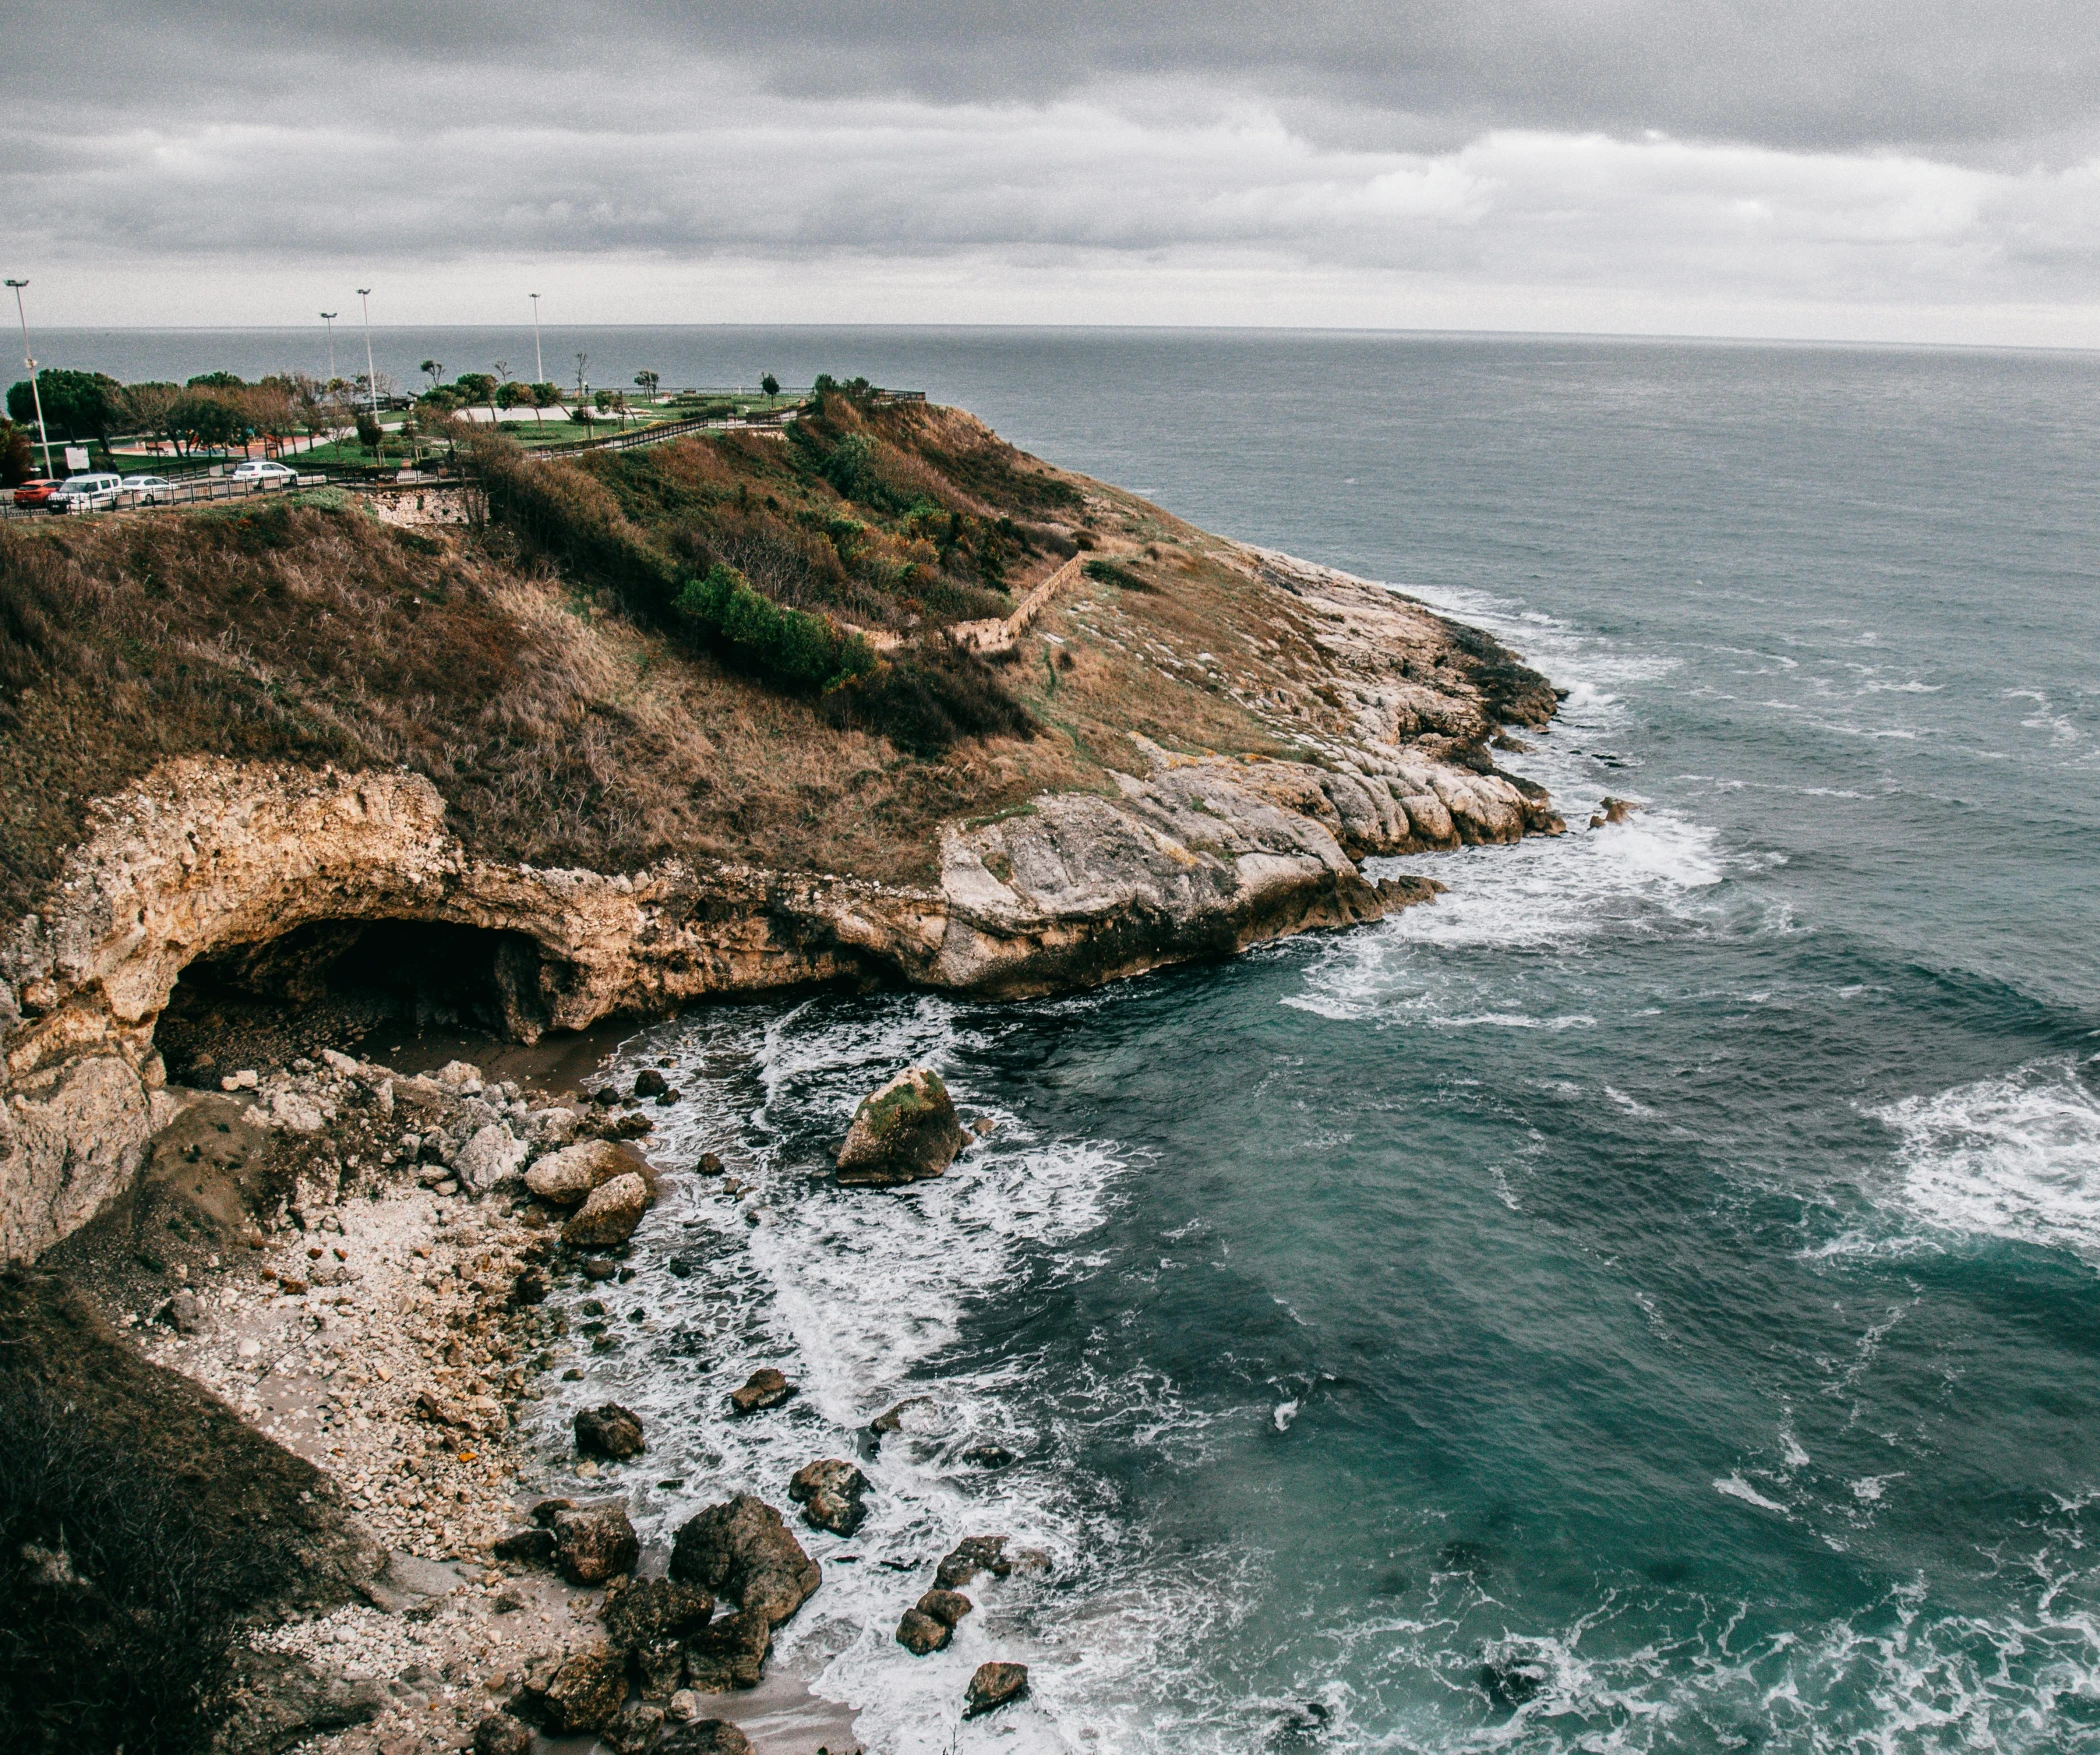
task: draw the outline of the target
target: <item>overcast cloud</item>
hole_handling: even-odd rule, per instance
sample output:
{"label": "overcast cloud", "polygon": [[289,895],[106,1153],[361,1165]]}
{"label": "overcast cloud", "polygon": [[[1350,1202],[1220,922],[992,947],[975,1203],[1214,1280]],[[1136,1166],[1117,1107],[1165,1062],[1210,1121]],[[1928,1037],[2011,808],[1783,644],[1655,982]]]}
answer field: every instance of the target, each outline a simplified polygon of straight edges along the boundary
{"label": "overcast cloud", "polygon": [[1235,322],[1631,330],[2100,344],[2100,53],[2084,6],[1618,0],[1443,0],[1384,6],[817,4],[397,5],[79,4],[14,8],[0,78],[0,194],[9,216],[8,273],[30,275],[46,323],[296,322],[372,283],[376,320],[507,321],[534,289],[568,321],[912,321]]}

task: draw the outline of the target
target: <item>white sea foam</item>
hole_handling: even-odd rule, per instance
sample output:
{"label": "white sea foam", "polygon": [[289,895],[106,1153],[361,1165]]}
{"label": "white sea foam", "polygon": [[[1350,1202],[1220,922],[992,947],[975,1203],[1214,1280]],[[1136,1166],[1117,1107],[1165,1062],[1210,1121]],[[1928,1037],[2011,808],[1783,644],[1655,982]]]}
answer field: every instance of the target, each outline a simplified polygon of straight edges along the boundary
{"label": "white sea foam", "polygon": [[2100,1259],[2100,1106],[2084,1069],[2064,1058],[2025,1065],[2011,1074],[1909,1099],[1873,1112],[1897,1133],[1903,1206],[1929,1224],[1944,1230],[2072,1249]]}
{"label": "white sea foam", "polygon": [[1791,1516],[1786,1506],[1767,1497],[1745,1482],[1737,1472],[1711,1483],[1717,1492],[1782,1516]]}

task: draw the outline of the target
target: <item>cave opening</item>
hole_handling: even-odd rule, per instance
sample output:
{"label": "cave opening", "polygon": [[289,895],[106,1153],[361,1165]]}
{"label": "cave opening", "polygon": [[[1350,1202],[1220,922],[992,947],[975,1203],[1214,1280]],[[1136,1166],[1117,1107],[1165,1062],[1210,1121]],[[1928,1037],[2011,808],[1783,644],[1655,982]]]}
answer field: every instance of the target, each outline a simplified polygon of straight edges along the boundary
{"label": "cave opening", "polygon": [[525,933],[450,923],[391,920],[315,920],[268,941],[221,946],[185,967],[156,1026],[155,1039],[171,1078],[205,1084],[239,1068],[281,1064],[328,1046],[355,1053],[368,1038],[383,1051],[406,1034],[435,1030],[532,1043],[548,1027],[551,996],[562,969]]}

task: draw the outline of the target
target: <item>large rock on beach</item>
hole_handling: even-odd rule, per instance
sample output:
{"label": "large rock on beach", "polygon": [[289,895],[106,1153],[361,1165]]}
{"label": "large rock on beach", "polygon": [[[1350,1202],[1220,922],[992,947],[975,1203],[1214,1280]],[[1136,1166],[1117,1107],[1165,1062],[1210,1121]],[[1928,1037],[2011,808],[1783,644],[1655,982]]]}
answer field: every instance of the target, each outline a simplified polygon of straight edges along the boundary
{"label": "large rock on beach", "polygon": [[734,1725],[719,1719],[707,1719],[676,1727],[655,1746],[654,1755],[752,1755],[753,1746],[743,1732]]}
{"label": "large rock on beach", "polygon": [[853,1535],[867,1515],[862,1500],[868,1484],[865,1475],[852,1463],[838,1459],[827,1459],[807,1464],[790,1479],[789,1499],[804,1506],[803,1517],[808,1524],[844,1536]]}
{"label": "large rock on beach", "polygon": [[515,1180],[526,1159],[529,1148],[500,1124],[490,1124],[477,1129],[460,1149],[453,1167],[461,1182],[477,1192],[488,1192]]}
{"label": "large rock on beach", "polygon": [[580,1453],[617,1460],[639,1455],[645,1448],[642,1421],[632,1411],[616,1403],[607,1403],[598,1407],[580,1411],[574,1416],[573,1427],[577,1447]]}
{"label": "large rock on beach", "polygon": [[471,1747],[475,1755],[528,1755],[533,1738],[531,1729],[519,1719],[506,1712],[487,1714],[476,1726]]}
{"label": "large rock on beach", "polygon": [[786,1526],[780,1512],[755,1496],[746,1494],[702,1511],[678,1530],[669,1569],[672,1578],[734,1597],[746,1613],[757,1612],[775,1626],[789,1618],[821,1583],[821,1572]]}
{"label": "large rock on beach", "polygon": [[609,1595],[602,1617],[609,1642],[629,1652],[644,1698],[665,1700],[684,1684],[686,1640],[706,1628],[713,1611],[713,1599],[707,1590],[665,1577],[635,1581]]}
{"label": "large rock on beach", "polygon": [[772,1624],[765,1615],[751,1609],[712,1621],[688,1640],[685,1650],[685,1677],[687,1686],[698,1693],[719,1693],[755,1687],[761,1680],[772,1637]]}
{"label": "large rock on beach", "polygon": [[935,1583],[942,1589],[954,1590],[971,1582],[982,1571],[1002,1580],[1010,1575],[1014,1564],[1005,1557],[1006,1535],[966,1537],[938,1564]]}
{"label": "large rock on beach", "polygon": [[1006,1662],[989,1662],[978,1666],[967,1689],[964,1714],[965,1719],[982,1716],[1024,1696],[1028,1688],[1028,1673],[1026,1665]]}
{"label": "large rock on beach", "polygon": [[622,1501],[610,1501],[555,1511],[549,1520],[554,1542],[554,1559],[565,1577],[578,1586],[595,1586],[632,1570],[639,1558],[639,1541]]}
{"label": "large rock on beach", "polygon": [[629,1172],[616,1176],[593,1191],[563,1229],[563,1242],[573,1248],[607,1248],[626,1243],[638,1226],[648,1204],[648,1188],[641,1175]]}
{"label": "large rock on beach", "polygon": [[733,1415],[741,1416],[768,1410],[783,1404],[797,1393],[796,1387],[777,1368],[763,1367],[753,1373],[743,1386],[730,1393]]}
{"label": "large rock on beach", "polygon": [[938,1588],[925,1592],[913,1608],[904,1613],[896,1634],[896,1640],[917,1655],[928,1655],[947,1646],[959,1621],[973,1609],[972,1600],[958,1592]]}
{"label": "large rock on beach", "polygon": [[522,1690],[512,1707],[522,1716],[535,1719],[553,1734],[570,1735],[600,1730],[619,1711],[628,1690],[625,1656],[602,1642],[558,1658],[545,1658],[528,1668]]}
{"label": "large rock on beach", "polygon": [[861,1102],[837,1159],[837,1181],[850,1186],[890,1186],[938,1176],[945,1170],[964,1142],[952,1100],[939,1076],[928,1069],[915,1067],[907,1070]]}
{"label": "large rock on beach", "polygon": [[589,1140],[553,1151],[540,1158],[525,1172],[525,1186],[531,1194],[554,1205],[572,1207],[582,1204],[597,1187],[637,1168],[629,1155],[609,1140]]}

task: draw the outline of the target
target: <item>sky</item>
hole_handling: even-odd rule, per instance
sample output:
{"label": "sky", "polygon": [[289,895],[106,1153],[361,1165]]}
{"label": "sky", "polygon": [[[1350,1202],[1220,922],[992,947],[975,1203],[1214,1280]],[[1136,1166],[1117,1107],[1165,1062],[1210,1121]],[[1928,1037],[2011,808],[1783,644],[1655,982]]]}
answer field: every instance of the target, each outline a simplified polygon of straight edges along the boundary
{"label": "sky", "polygon": [[1078,5],[885,0],[504,0],[300,0],[15,0],[0,65],[0,268],[29,280],[36,321],[56,326],[306,324],[370,286],[375,323],[512,323],[533,291],[560,322],[1204,324],[1722,335],[1996,345],[2100,346],[2100,32],[2071,0],[1299,0],[1090,0]]}

